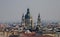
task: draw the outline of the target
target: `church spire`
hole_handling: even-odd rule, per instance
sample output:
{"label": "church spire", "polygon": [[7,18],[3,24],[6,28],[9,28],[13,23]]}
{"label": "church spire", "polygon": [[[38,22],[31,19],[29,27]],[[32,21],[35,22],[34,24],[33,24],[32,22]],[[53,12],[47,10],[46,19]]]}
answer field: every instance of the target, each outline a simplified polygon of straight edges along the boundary
{"label": "church spire", "polygon": [[40,12],[38,15],[38,20],[41,21],[40,16]]}
{"label": "church spire", "polygon": [[37,21],[37,25],[39,25],[40,27],[41,23],[40,12],[38,15]]}
{"label": "church spire", "polygon": [[22,18],[21,25],[24,26],[25,26],[25,17],[23,13]]}
{"label": "church spire", "polygon": [[27,8],[27,14],[31,13],[29,12],[29,8]]}
{"label": "church spire", "polygon": [[22,20],[25,20],[25,17],[23,13],[22,18]]}

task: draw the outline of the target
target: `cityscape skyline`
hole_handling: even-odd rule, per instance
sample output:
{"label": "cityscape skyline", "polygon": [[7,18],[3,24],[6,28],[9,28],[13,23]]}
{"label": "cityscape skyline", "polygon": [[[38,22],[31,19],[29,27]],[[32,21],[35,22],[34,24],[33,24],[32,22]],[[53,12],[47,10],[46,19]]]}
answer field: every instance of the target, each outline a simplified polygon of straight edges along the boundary
{"label": "cityscape skyline", "polygon": [[41,20],[50,21],[60,21],[60,14],[59,16],[60,12],[60,3],[59,5],[60,1],[60,0],[59,1],[55,0],[43,0],[45,1],[41,0],[0,0],[0,7],[1,5],[0,10],[0,22],[20,22],[21,20],[22,14],[26,14],[27,11],[26,10],[28,7],[30,10],[31,15],[33,18],[34,23],[36,21],[37,21],[38,14],[40,13],[41,18],[40,16]]}

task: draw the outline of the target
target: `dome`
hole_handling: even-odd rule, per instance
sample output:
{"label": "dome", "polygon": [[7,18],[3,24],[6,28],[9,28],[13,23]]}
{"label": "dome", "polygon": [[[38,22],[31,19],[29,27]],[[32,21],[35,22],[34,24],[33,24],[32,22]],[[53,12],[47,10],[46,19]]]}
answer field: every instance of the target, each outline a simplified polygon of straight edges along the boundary
{"label": "dome", "polygon": [[30,14],[29,9],[28,7],[27,12],[25,16],[25,19],[30,19]]}

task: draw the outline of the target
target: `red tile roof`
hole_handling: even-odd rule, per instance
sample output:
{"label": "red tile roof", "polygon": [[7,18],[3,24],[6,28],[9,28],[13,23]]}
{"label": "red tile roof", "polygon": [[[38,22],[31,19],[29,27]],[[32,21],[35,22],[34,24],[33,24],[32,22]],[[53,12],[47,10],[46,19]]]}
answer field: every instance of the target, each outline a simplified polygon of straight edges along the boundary
{"label": "red tile roof", "polygon": [[54,36],[46,35],[36,35],[36,33],[34,32],[30,33],[22,33],[22,36],[19,37],[52,37]]}

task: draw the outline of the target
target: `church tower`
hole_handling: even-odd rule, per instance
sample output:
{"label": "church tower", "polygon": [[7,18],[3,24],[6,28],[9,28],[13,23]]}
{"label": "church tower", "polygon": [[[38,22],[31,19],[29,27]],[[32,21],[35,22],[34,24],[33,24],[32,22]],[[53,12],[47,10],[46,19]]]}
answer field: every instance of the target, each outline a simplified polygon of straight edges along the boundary
{"label": "church tower", "polygon": [[38,14],[37,22],[37,26],[41,27],[39,26],[41,26],[41,21],[40,14]]}
{"label": "church tower", "polygon": [[34,25],[32,15],[30,18],[31,24],[31,28],[34,29]]}
{"label": "church tower", "polygon": [[32,25],[32,16],[31,18],[29,8],[27,8],[27,12],[25,16],[25,26],[29,29],[31,29]]}
{"label": "church tower", "polygon": [[22,18],[21,24],[24,28],[25,26],[25,17],[23,13]]}

